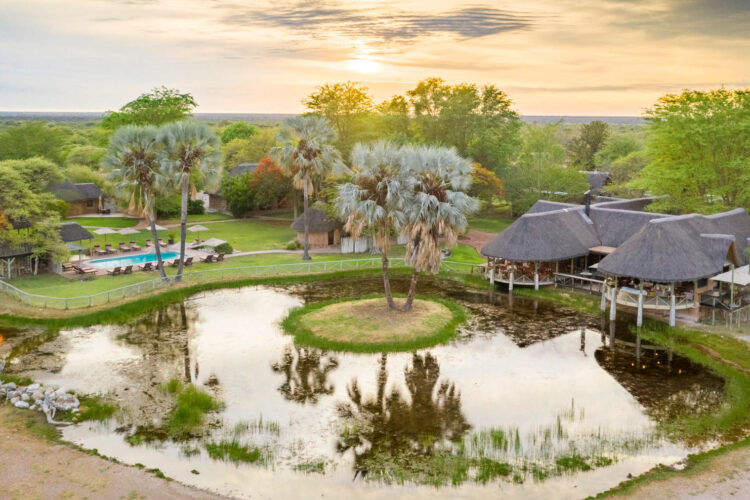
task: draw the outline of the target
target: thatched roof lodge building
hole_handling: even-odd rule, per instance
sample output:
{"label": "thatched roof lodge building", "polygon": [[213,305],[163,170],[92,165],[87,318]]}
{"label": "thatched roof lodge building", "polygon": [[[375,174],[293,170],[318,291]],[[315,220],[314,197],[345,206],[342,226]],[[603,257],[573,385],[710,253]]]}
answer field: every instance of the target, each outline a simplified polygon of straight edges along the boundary
{"label": "thatched roof lodge building", "polygon": [[[745,263],[743,252],[750,243],[750,218],[743,208],[707,216],[696,214],[673,216],[642,211],[654,198],[624,200],[603,197],[586,206],[541,201],[481,249],[481,253],[488,258],[488,277],[491,282],[499,281],[508,284],[510,290],[515,285],[550,285],[561,272],[568,275],[591,276],[590,264],[594,264],[607,281],[601,285],[603,311],[609,299],[611,308],[610,317],[614,319],[616,304],[638,308],[638,324],[642,321],[642,309],[670,310],[670,324],[674,325],[676,309],[698,308],[703,293],[714,288],[709,278]],[[732,295],[730,305],[735,303]]]}
{"label": "thatched roof lodge building", "polygon": [[297,238],[300,243],[304,243],[305,221],[305,215],[309,215],[309,248],[324,248],[328,246],[340,245],[341,241],[341,230],[343,226],[341,222],[331,217],[323,211],[309,207],[308,210],[297,217],[291,225],[291,228],[297,231]]}

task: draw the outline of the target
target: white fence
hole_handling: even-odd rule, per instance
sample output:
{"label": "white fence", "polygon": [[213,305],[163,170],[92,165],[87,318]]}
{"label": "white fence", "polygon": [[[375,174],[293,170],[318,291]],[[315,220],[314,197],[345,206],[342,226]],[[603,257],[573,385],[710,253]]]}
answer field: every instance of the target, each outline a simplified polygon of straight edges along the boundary
{"label": "white fence", "polygon": [[[258,277],[286,276],[348,271],[362,269],[381,268],[382,260],[379,256],[369,259],[361,259],[326,261],[315,261],[286,264],[240,267],[221,267],[183,273],[182,283],[196,283]],[[132,297],[170,286],[174,283],[174,277],[170,276],[164,281],[160,277],[105,291],[91,295],[72,297],[54,297],[29,293],[0,280],[0,291],[6,293],[24,304],[34,307],[56,309],[72,309],[96,306]],[[448,272],[473,273],[478,265],[443,260],[441,271]],[[405,266],[404,258],[389,258],[389,266],[393,268]]]}

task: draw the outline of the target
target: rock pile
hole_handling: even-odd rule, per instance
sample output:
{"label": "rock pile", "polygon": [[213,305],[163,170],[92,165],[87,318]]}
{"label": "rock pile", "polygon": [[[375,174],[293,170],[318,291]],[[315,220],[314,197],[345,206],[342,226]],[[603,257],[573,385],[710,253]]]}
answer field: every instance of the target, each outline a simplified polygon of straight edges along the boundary
{"label": "rock pile", "polygon": [[67,393],[62,389],[54,389],[50,387],[44,387],[37,383],[31,384],[27,386],[17,386],[16,383],[11,382],[4,384],[0,384],[0,398],[4,398],[17,408],[42,411],[47,415],[48,422],[58,425],[67,425],[67,423],[53,421],[57,411],[70,411],[77,414],[80,403],[78,399],[75,395]]}

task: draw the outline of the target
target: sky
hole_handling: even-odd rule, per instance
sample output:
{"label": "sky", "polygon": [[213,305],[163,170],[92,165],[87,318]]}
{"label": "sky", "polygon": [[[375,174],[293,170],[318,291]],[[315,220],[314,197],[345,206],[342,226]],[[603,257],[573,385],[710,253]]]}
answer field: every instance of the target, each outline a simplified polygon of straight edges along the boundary
{"label": "sky", "polygon": [[352,80],[367,86],[377,102],[414,87],[421,78],[441,77],[449,83],[494,84],[509,94],[519,112],[526,115],[639,115],[661,95],[687,88],[750,87],[750,0],[530,0],[520,1],[374,0],[4,0],[0,2],[0,111],[101,111],[115,109],[153,87],[164,85],[194,94],[201,112],[291,113],[304,111],[302,100],[320,84]]}

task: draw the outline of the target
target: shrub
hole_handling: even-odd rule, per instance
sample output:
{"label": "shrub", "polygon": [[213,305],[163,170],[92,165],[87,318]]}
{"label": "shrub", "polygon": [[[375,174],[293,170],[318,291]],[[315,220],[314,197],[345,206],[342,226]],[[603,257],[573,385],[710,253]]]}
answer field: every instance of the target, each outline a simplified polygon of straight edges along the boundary
{"label": "shrub", "polygon": [[203,200],[188,200],[188,210],[187,208],[188,215],[201,215],[205,214],[205,209]]}
{"label": "shrub", "polygon": [[217,253],[229,254],[233,254],[233,247],[228,243],[223,243],[214,248]]}
{"label": "shrub", "polygon": [[167,197],[157,197],[155,207],[156,208],[157,218],[172,218],[180,215],[181,209],[181,198],[179,194]]}
{"label": "shrub", "polygon": [[288,242],[285,247],[288,250],[296,250],[302,248],[302,244],[296,239],[293,239]]}

